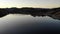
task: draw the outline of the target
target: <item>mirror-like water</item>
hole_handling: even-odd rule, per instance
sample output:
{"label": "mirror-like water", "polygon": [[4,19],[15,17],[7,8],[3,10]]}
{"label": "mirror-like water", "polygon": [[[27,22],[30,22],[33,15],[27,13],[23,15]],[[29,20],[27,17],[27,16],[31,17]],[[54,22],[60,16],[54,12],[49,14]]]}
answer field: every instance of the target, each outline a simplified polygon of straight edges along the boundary
{"label": "mirror-like water", "polygon": [[56,32],[60,33],[60,20],[57,20],[52,18],[48,16],[41,17],[43,16],[38,17],[34,17],[29,15],[25,15],[15,14],[10,14],[4,17],[0,18],[0,33],[4,33],[2,34],[7,33],[12,33],[10,34],[15,33],[45,33],[52,32],[55,33],[53,32],[58,33]]}

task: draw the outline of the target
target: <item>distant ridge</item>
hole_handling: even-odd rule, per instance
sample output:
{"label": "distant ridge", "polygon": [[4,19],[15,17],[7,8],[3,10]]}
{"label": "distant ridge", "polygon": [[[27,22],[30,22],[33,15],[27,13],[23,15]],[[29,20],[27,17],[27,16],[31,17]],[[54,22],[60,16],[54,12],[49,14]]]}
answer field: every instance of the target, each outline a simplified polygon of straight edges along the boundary
{"label": "distant ridge", "polygon": [[9,14],[21,14],[30,15],[34,17],[39,16],[49,16],[55,19],[60,19],[60,7],[56,8],[50,8],[52,9],[46,8],[37,8],[29,7],[25,7],[19,8],[13,7],[11,8],[0,8],[0,17],[2,17]]}

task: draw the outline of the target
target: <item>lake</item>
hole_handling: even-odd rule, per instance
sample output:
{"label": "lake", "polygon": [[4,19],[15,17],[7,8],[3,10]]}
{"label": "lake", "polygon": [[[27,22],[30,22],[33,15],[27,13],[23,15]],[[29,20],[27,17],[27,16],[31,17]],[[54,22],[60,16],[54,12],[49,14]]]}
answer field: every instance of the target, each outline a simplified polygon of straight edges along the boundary
{"label": "lake", "polygon": [[24,34],[32,34],[43,33],[41,34],[45,33],[43,34],[48,33],[50,34],[51,33],[60,33],[60,20],[56,19],[52,19],[54,18],[47,16],[41,17],[43,16],[37,17],[39,16],[35,17],[31,16],[32,15],[28,15],[16,14],[10,14],[5,16],[1,18],[0,19],[0,34],[19,34],[17,33]]}

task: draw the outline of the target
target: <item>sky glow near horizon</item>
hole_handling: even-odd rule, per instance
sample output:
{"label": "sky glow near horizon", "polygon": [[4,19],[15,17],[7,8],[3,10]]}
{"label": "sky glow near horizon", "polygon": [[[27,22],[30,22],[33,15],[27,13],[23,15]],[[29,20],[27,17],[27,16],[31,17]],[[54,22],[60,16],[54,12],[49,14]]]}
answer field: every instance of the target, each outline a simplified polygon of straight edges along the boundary
{"label": "sky glow near horizon", "polygon": [[49,8],[60,7],[60,0],[0,0],[0,8],[4,8],[15,7],[38,7],[45,8]]}

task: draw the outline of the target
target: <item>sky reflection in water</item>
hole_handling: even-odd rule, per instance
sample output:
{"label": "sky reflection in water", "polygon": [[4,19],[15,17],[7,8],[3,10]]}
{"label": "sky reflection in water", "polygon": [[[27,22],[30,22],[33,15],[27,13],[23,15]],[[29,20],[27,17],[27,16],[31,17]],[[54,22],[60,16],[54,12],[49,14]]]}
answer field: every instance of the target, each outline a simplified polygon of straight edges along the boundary
{"label": "sky reflection in water", "polygon": [[37,32],[39,33],[46,32],[44,33],[49,32],[60,32],[60,20],[57,20],[47,16],[41,17],[35,17],[28,15],[20,15],[20,16],[16,14],[15,15],[9,14],[11,15],[8,15],[2,18],[0,18],[0,33],[29,33],[27,32],[31,33],[35,33],[33,32],[37,33]]}

